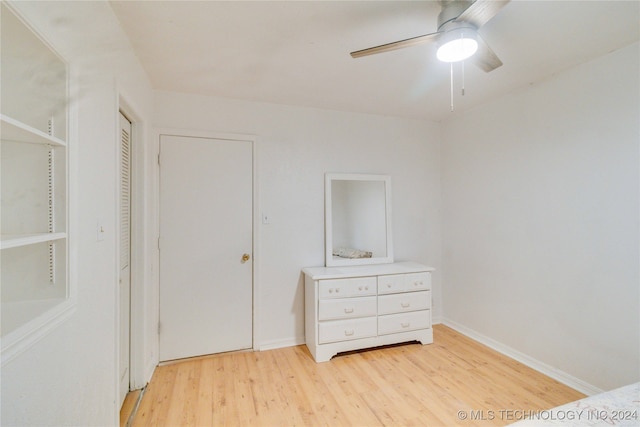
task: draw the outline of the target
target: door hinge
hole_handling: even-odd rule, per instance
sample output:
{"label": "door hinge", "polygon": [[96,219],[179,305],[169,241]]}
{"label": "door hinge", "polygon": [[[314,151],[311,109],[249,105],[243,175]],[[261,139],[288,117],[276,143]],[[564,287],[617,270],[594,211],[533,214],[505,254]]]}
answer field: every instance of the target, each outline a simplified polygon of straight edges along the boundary
{"label": "door hinge", "polygon": [[162,238],[158,237],[157,242],[157,247],[159,251],[161,248],[161,239]]}
{"label": "door hinge", "polygon": [[157,160],[158,165],[160,165],[160,153],[158,153]]}
{"label": "door hinge", "polygon": [[158,326],[158,335],[160,335],[161,325],[159,321]]}

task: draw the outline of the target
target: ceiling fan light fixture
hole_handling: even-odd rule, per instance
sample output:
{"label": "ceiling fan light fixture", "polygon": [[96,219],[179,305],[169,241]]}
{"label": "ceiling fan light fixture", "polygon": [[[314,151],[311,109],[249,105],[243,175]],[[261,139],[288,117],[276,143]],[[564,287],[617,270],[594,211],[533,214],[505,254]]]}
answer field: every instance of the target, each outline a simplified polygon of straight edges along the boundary
{"label": "ceiling fan light fixture", "polygon": [[437,51],[437,57],[440,61],[447,62],[456,62],[464,60],[474,55],[478,49],[477,35],[474,29],[464,27],[466,28],[459,28],[449,31],[443,35],[441,44]]}

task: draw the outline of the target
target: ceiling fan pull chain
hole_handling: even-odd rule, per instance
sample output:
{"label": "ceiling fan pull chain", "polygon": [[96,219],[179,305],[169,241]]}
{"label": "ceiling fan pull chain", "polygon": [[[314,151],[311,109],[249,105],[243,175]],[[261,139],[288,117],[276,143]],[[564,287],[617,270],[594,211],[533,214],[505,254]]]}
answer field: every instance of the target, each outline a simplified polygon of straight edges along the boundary
{"label": "ceiling fan pull chain", "polygon": [[453,99],[454,95],[453,84],[453,62],[451,62],[450,65],[450,97],[451,101],[450,105],[451,111],[452,113],[454,110],[454,106]]}
{"label": "ceiling fan pull chain", "polygon": [[462,82],[461,95],[464,96],[465,94],[465,62],[463,59],[462,64]]}

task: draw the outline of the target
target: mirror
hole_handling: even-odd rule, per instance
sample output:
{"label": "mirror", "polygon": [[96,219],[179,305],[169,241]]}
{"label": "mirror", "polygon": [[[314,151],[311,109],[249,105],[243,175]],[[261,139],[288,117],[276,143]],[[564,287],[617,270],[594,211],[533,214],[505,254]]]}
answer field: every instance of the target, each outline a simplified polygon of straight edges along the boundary
{"label": "mirror", "polygon": [[391,232],[391,200],[390,175],[343,174],[329,173],[325,175],[325,266],[337,266],[371,264],[392,263],[393,259]]}

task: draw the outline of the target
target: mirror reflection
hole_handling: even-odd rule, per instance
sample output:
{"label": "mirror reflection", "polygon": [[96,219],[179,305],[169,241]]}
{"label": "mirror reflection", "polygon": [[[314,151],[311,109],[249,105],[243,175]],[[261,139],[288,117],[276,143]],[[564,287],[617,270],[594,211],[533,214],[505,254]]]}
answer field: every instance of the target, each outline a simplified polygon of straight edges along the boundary
{"label": "mirror reflection", "polygon": [[326,185],[326,266],[384,263],[393,262],[390,230],[388,226],[390,219],[390,177],[379,175],[341,174],[327,174]]}

